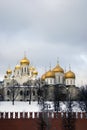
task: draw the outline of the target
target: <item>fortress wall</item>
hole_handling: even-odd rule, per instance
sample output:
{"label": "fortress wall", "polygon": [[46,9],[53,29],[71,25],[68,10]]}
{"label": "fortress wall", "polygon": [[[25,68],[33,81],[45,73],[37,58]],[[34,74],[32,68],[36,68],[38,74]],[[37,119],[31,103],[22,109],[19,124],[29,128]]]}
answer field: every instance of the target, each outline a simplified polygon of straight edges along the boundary
{"label": "fortress wall", "polygon": [[[44,117],[43,113],[37,113],[39,112],[33,113],[24,112],[18,113],[20,112],[16,112],[14,113],[0,113],[0,130],[41,130],[42,120],[41,116],[43,115]],[[46,123],[47,122],[50,129],[51,130],[64,130],[64,122],[67,122],[65,123],[67,127],[68,116],[67,113],[57,113],[59,114],[53,113],[47,113],[49,118],[46,119]],[[74,118],[71,121],[72,127],[74,124],[75,128],[74,130],[87,130],[87,121],[86,114],[84,113],[73,113]],[[45,126],[46,127],[44,124],[44,130],[45,130]]]}

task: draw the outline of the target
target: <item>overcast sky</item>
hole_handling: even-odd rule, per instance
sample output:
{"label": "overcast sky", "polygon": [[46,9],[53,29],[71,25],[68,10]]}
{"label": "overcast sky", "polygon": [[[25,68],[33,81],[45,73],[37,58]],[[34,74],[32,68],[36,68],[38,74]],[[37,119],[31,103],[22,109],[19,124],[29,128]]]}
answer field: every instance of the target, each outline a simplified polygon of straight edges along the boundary
{"label": "overcast sky", "polygon": [[76,74],[76,84],[79,85],[87,83],[87,0],[0,0],[0,77],[2,78],[8,68],[9,64],[12,70],[18,62],[19,63],[22,58],[23,58],[25,50],[27,56],[32,64],[38,69],[40,75],[45,72],[45,67],[48,71],[50,64],[52,68],[55,67],[57,61],[57,57],[59,57],[60,64],[64,69],[68,70],[70,64],[72,69]]}

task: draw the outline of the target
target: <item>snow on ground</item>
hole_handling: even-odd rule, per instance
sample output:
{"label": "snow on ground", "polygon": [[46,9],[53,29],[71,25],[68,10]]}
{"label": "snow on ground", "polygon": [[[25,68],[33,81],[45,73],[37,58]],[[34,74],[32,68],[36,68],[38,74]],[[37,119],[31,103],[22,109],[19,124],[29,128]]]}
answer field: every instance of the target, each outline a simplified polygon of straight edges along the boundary
{"label": "snow on ground", "polygon": [[[43,106],[38,104],[37,102],[31,102],[31,104],[28,103],[30,102],[16,101],[15,100],[14,104],[13,106],[11,101],[2,101],[4,102],[0,102],[0,112],[40,112],[42,110]],[[44,106],[44,110],[53,111],[54,111],[54,106],[53,102],[46,102]],[[66,112],[68,110],[67,107],[67,102],[60,102],[60,110],[58,111],[62,112]],[[72,107],[73,112],[81,112],[81,108],[80,110],[79,105],[77,102],[73,102]]]}
{"label": "snow on ground", "polygon": [[20,102],[16,101],[15,100],[14,105],[12,105],[12,102],[8,101],[10,102],[3,101],[5,102],[0,102],[0,112],[36,112],[40,111],[39,104],[38,106],[37,102],[31,102],[31,104],[28,103],[30,102],[22,102],[18,101]]}

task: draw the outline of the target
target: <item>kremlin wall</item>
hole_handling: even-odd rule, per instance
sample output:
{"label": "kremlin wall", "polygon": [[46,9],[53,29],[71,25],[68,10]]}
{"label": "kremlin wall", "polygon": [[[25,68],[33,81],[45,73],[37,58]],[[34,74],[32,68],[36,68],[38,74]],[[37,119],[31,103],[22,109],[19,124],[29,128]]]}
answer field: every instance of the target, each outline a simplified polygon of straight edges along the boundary
{"label": "kremlin wall", "polygon": [[[49,114],[48,117],[49,115],[47,122],[48,120],[48,124],[47,124],[44,123],[43,129],[42,127],[41,114],[43,113],[22,113],[24,112],[19,113],[15,112],[17,113],[0,113],[0,129],[3,130],[20,130],[18,129],[25,130],[48,130],[46,129],[51,130],[87,130],[87,121],[85,113],[73,113],[74,117],[71,121],[71,125],[70,124],[70,123],[67,116],[66,117],[66,113],[58,113],[58,117],[56,117],[56,113],[47,113]],[[70,125],[72,128],[69,127],[69,125]],[[64,125],[65,123],[65,127]],[[48,128],[47,126],[48,125]],[[69,124],[68,123],[69,122]]]}

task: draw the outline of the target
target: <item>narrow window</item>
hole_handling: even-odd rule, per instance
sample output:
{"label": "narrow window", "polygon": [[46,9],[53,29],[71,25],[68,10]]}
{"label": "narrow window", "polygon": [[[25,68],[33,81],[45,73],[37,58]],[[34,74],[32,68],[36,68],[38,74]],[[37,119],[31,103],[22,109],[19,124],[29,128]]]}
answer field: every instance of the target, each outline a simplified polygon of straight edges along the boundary
{"label": "narrow window", "polygon": [[23,95],[23,91],[21,89],[20,93],[21,97]]}
{"label": "narrow window", "polygon": [[68,81],[67,79],[67,83],[68,85]]}
{"label": "narrow window", "polygon": [[35,96],[35,91],[33,91],[33,96]]}
{"label": "narrow window", "polygon": [[8,89],[7,93],[8,97],[10,95],[10,91]]}
{"label": "narrow window", "polygon": [[23,67],[22,69],[22,74],[23,72]]}
{"label": "narrow window", "polygon": [[28,89],[26,94],[28,97],[29,93],[29,92]]}
{"label": "narrow window", "polygon": [[71,81],[71,86],[72,84],[72,79]]}
{"label": "narrow window", "polygon": [[59,84],[60,82],[60,75],[59,77]]}
{"label": "narrow window", "polygon": [[50,79],[50,84],[52,84],[52,79]]}
{"label": "narrow window", "polygon": [[25,74],[26,72],[26,67],[25,69]]}

